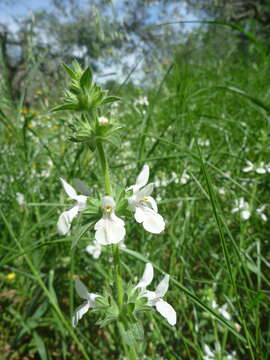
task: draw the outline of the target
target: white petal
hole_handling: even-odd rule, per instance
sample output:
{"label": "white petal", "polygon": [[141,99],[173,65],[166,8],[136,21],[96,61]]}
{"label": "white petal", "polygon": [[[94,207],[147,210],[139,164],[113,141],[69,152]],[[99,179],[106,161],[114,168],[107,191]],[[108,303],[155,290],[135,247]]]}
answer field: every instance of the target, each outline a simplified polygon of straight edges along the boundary
{"label": "white petal", "polygon": [[110,220],[122,226],[125,226],[125,224],[123,220],[117,216],[116,216],[114,212],[112,212],[110,216]]}
{"label": "white petal", "polygon": [[140,190],[136,192],[136,200],[138,201],[143,200],[144,197],[147,197],[151,195],[153,191],[154,187],[154,183],[149,183],[151,184],[148,184],[143,188]]}
{"label": "white petal", "polygon": [[142,223],[144,221],[145,215],[143,209],[143,207],[137,206],[135,212],[134,216],[136,221],[139,223]]}
{"label": "white petal", "polygon": [[157,234],[162,232],[165,228],[165,224],[164,220],[162,216],[151,209],[143,207],[144,216],[143,225],[144,229],[149,232]]}
{"label": "white petal", "polygon": [[267,216],[263,213],[261,213],[260,216],[262,220],[266,222],[267,220]]}
{"label": "white petal", "polygon": [[115,244],[120,242],[124,239],[125,235],[125,228],[123,225],[113,221],[109,219],[103,219],[103,222],[99,221],[96,225],[95,228],[97,230],[95,236],[97,242],[102,245]]}
{"label": "white petal", "polygon": [[77,308],[76,308],[74,316],[72,318],[72,323],[73,327],[76,327],[78,323],[78,322],[89,309],[90,307],[90,305],[88,301],[87,301],[81,305]]}
{"label": "white petal", "polygon": [[57,230],[60,235],[65,235],[69,232],[73,219],[75,218],[79,211],[79,207],[75,205],[74,207],[67,211],[64,211],[60,216],[57,223]]}
{"label": "white petal", "polygon": [[136,180],[136,182],[135,186],[139,189],[146,185],[148,181],[149,177],[149,167],[148,165],[144,165],[143,168],[138,176]]}
{"label": "white petal", "polygon": [[102,208],[106,210],[106,208],[107,206],[112,208],[113,210],[115,207],[115,203],[114,199],[110,196],[104,196],[102,199]]}
{"label": "white petal", "polygon": [[249,172],[253,170],[253,164],[252,166],[248,166],[242,169],[243,172]]}
{"label": "white petal", "polygon": [[135,288],[142,288],[144,289],[152,282],[154,274],[153,267],[151,263],[147,263],[145,267],[145,269],[142,277],[140,281]]}
{"label": "white petal", "polygon": [[265,174],[266,172],[267,171],[263,168],[257,168],[256,171],[256,173],[261,174]]}
{"label": "white petal", "polygon": [[69,197],[70,199],[74,199],[75,200],[77,196],[77,193],[73,187],[67,183],[64,179],[60,178],[61,181],[65,191]]}
{"label": "white petal", "polygon": [[100,257],[101,253],[101,245],[95,241],[94,245],[90,245],[86,247],[86,251],[95,259],[98,259]]}
{"label": "white petal", "polygon": [[158,285],[155,291],[156,295],[156,296],[161,298],[165,295],[168,290],[169,284],[169,275],[165,275],[164,277]]}
{"label": "white petal", "polygon": [[176,313],[172,306],[165,301],[161,299],[155,305],[158,312],[167,320],[170,325],[174,326],[176,323]]}
{"label": "white petal", "polygon": [[150,196],[147,197],[147,203],[148,201],[151,205],[152,209],[156,212],[158,212],[158,209],[157,204],[154,198]]}
{"label": "white petal", "polygon": [[242,211],[241,212],[241,218],[244,220],[246,220],[250,218],[250,214],[251,215],[249,210],[244,210]]}
{"label": "white petal", "polygon": [[76,198],[77,204],[79,208],[79,212],[80,211],[86,210],[85,209],[87,205],[87,197],[83,195],[78,195]]}
{"label": "white petal", "polygon": [[89,294],[87,289],[85,285],[79,280],[81,279],[76,278],[75,281],[75,288],[77,293],[80,297],[84,299],[89,300],[89,295],[87,294]]}

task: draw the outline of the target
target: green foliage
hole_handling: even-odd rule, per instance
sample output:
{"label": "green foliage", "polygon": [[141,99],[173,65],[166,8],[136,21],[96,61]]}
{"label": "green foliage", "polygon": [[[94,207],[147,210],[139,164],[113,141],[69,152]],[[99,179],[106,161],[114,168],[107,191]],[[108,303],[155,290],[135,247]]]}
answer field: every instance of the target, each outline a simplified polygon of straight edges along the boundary
{"label": "green foliage", "polygon": [[[236,47],[226,47],[233,33],[229,30],[208,36],[209,43],[193,42],[198,45],[191,56],[184,53],[190,44],[179,48],[173,67],[160,64],[162,71],[159,83],[147,90],[149,106],[138,104],[138,97],[146,91],[128,83],[118,90],[123,102],[115,102],[114,107],[99,100],[94,103],[88,99],[89,92],[101,91],[94,86],[90,70],[79,67],[65,68],[72,81],[68,95],[73,97],[71,102],[64,100],[63,105],[75,105],[72,118],[60,111],[48,113],[48,107],[55,107],[55,96],[46,82],[42,83],[43,94],[35,98],[28,108],[18,104],[15,108],[5,96],[6,90],[1,87],[0,119],[1,133],[1,186],[0,303],[1,318],[0,333],[0,352],[4,358],[19,359],[25,356],[52,360],[81,358],[108,359],[122,358],[124,346],[130,347],[140,343],[140,350],[147,359],[199,359],[205,356],[205,344],[216,353],[216,358],[227,359],[235,352],[234,359],[269,359],[269,247],[269,220],[265,222],[256,211],[263,203],[267,204],[265,215],[269,218],[269,173],[243,172],[247,159],[257,164],[269,162],[269,73],[268,58],[243,57]],[[105,294],[97,301],[104,312],[100,319],[95,309],[81,320],[74,333],[69,321],[79,301],[74,295],[73,282],[74,276],[82,277],[89,290],[99,293],[104,282],[110,287],[114,275],[110,261],[112,254],[110,248],[105,248],[97,261],[84,251],[94,238],[93,226],[101,214],[99,195],[104,191],[101,185],[101,169],[97,165],[88,146],[94,136],[105,141],[104,146],[109,157],[117,213],[127,217],[125,194],[120,189],[130,187],[144,163],[148,163],[151,170],[151,181],[155,182],[155,196],[159,196],[159,211],[167,219],[166,231],[157,237],[148,236],[135,222],[127,222],[126,249],[121,250],[124,261],[122,275],[127,285],[122,310],[118,307],[114,297]],[[176,327],[172,328],[153,311],[148,317],[145,300],[132,290],[143,270],[144,262],[149,260],[154,264],[156,271],[170,273],[170,290],[167,300],[176,308],[178,319]],[[55,227],[59,213],[69,207],[59,183],[60,176],[70,181],[75,178],[81,179],[87,186],[78,185],[77,191],[89,195],[87,211],[76,219],[71,234],[64,238],[58,236]],[[78,104],[95,112],[97,119],[99,106],[108,113],[109,124],[101,125],[81,114]],[[251,216],[246,222],[238,212],[232,213],[234,201],[242,196],[249,203]],[[66,124],[72,125],[73,136],[83,136],[80,131],[86,131],[86,140],[68,144]],[[108,141],[110,132],[120,124],[118,147]],[[131,320],[118,329],[114,320],[121,318],[121,310]],[[224,41],[224,49],[216,48],[219,34]],[[230,318],[224,318],[223,304]],[[24,194],[24,201],[20,201],[17,193]],[[183,175],[185,171],[189,177],[184,183]],[[120,343],[122,333],[125,344]]]}

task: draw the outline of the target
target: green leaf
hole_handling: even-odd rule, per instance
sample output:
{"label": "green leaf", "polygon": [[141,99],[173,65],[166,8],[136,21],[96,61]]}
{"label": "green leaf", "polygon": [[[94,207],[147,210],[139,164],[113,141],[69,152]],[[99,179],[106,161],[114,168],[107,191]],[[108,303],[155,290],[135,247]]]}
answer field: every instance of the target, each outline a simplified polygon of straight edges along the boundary
{"label": "green leaf", "polygon": [[42,339],[35,330],[33,333],[33,336],[35,343],[37,349],[41,359],[44,360],[48,360],[48,358],[46,348],[44,343]]}
{"label": "green leaf", "polygon": [[81,227],[81,231],[77,233],[77,234],[74,238],[72,242],[71,249],[72,249],[76,246],[78,242],[81,238],[88,230],[92,225],[92,222],[91,222]]}
{"label": "green leaf", "polygon": [[76,75],[73,70],[64,63],[61,65],[65,68],[64,69],[68,74],[71,78],[75,80],[76,79]]}
{"label": "green leaf", "polygon": [[85,87],[86,85],[90,85],[92,81],[92,73],[89,67],[87,67],[87,68],[82,75],[80,79],[80,83],[81,87]]}
{"label": "green leaf", "polygon": [[104,98],[101,103],[102,105],[112,103],[118,101],[122,100],[121,99],[121,98],[114,96],[111,96]]}
{"label": "green leaf", "polygon": [[250,95],[244,91],[235,87],[231,87],[229,86],[227,87],[223,86],[219,86],[215,88],[219,89],[229,91],[240,95],[244,97],[253,103],[269,113],[270,111],[270,106],[266,104],[262,101],[259,99],[255,97]]}
{"label": "green leaf", "polygon": [[51,111],[53,112],[57,111],[72,110],[77,110],[77,105],[75,104],[66,104],[58,106],[57,106],[52,109]]}

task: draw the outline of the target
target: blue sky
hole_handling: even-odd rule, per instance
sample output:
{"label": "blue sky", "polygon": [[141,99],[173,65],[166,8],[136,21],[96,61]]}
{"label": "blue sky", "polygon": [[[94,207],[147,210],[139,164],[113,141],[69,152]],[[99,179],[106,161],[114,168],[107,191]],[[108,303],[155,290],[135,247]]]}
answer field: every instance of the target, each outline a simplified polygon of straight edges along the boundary
{"label": "blue sky", "polygon": [[[31,16],[31,13],[40,10],[46,10],[50,11],[52,8],[51,0],[12,0],[4,2],[0,0],[0,22],[7,24],[11,28],[16,31],[17,29],[16,21],[22,19],[26,16]],[[169,10],[170,14],[169,17],[164,17],[162,23],[164,22],[182,20],[198,20],[198,18],[193,14],[188,13],[184,6],[181,5],[181,0],[179,0],[179,5],[178,10],[180,10],[180,18],[175,16],[173,12],[173,5]],[[133,53],[125,56],[124,53],[121,59],[121,63],[125,63],[130,69],[138,62],[138,54]],[[112,3],[116,11],[118,19],[125,15],[125,4],[124,0],[112,0]],[[157,19],[158,15],[160,12],[160,5],[157,0],[156,4],[149,7],[150,21],[152,23],[160,23]],[[109,70],[117,73],[117,77],[121,76],[122,71],[121,66],[115,64],[114,68]],[[77,0],[82,6],[86,6],[92,0]],[[196,24],[189,24],[185,26],[185,31],[190,31]],[[107,71],[103,67],[105,74]],[[138,67],[137,74],[140,70]],[[179,28],[176,24],[175,28]]]}

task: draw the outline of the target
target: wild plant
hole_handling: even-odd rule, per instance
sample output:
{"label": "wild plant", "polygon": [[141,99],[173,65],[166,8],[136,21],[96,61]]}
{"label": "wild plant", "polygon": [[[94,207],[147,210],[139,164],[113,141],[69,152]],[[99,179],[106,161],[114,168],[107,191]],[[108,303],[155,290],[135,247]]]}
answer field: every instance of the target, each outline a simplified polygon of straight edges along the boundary
{"label": "wild plant", "polygon": [[[154,276],[153,264],[147,262],[140,282],[134,283],[134,279],[127,279],[124,273],[125,263],[121,252],[126,246],[125,242],[127,237],[125,222],[135,221],[143,227],[146,232],[158,235],[165,230],[165,222],[158,210],[157,202],[152,196],[154,188],[154,183],[148,183],[150,174],[149,166],[145,164],[137,177],[135,184],[125,188],[125,184],[117,184],[112,182],[110,174],[110,154],[107,150],[108,144],[118,147],[121,141],[120,134],[124,129],[124,125],[119,123],[114,117],[110,117],[110,112],[112,105],[119,101],[118,97],[108,95],[94,80],[90,68],[82,69],[78,63],[74,62],[72,68],[63,65],[72,83],[65,93],[63,103],[52,110],[55,111],[69,111],[73,122],[68,125],[71,131],[69,141],[84,144],[94,155],[101,171],[104,191],[100,194],[91,196],[83,194],[78,194],[74,187],[64,179],[60,178],[61,183],[69,199],[73,201],[73,206],[61,213],[57,223],[58,234],[64,236],[73,231],[72,224],[77,216],[82,217],[82,228],[76,227],[77,233],[95,232],[94,236],[95,240],[93,244],[88,246],[88,251],[96,260],[99,256],[103,247],[110,247],[113,260],[113,270],[110,278],[110,263],[108,258],[108,277],[105,281],[104,289],[98,289],[98,293],[90,292],[79,278],[75,278],[75,288],[79,297],[83,299],[83,303],[76,309],[72,318],[72,325],[76,327],[79,321],[90,309],[98,318],[97,323],[101,328],[114,323],[121,338],[126,355],[132,360],[142,356],[143,350],[144,331],[140,319],[142,313],[149,313],[153,307],[164,317],[172,327],[176,324],[176,313],[173,307],[164,299],[169,287],[169,275],[165,275],[154,291],[148,290]],[[111,252],[106,252],[109,258]]]}

